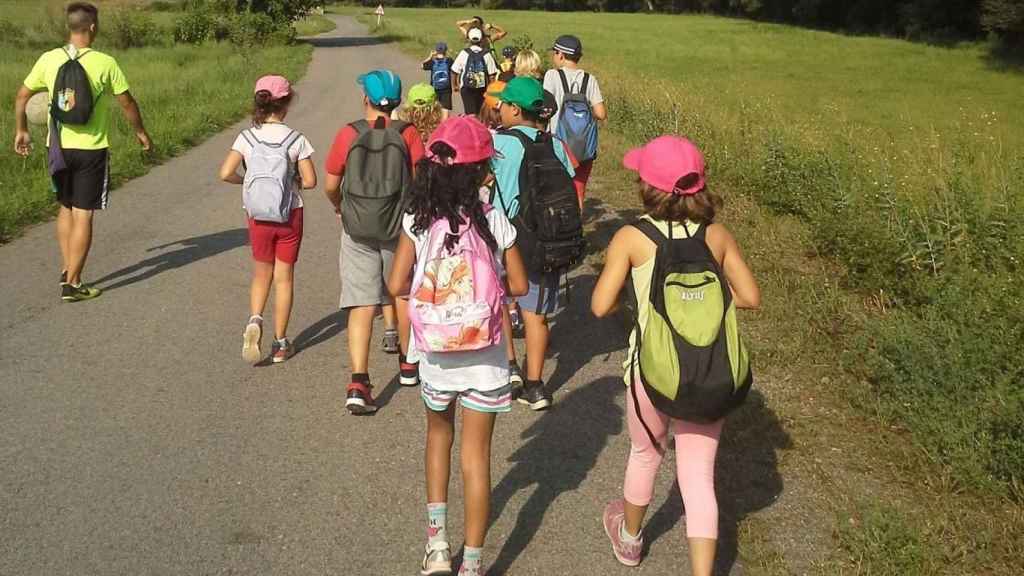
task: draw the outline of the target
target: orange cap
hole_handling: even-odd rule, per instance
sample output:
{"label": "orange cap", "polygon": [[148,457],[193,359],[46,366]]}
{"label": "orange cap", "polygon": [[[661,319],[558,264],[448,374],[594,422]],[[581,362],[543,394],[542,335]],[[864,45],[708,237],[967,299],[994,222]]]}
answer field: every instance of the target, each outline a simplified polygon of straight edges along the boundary
{"label": "orange cap", "polygon": [[488,85],[485,92],[485,97],[484,101],[485,105],[491,108],[497,109],[500,104],[500,99],[495,94],[501,93],[506,88],[506,82],[498,80],[495,80]]}

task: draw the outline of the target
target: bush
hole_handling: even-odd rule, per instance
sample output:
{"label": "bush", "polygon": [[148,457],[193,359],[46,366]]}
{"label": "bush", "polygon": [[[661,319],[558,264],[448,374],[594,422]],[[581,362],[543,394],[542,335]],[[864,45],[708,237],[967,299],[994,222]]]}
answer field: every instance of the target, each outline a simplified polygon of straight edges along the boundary
{"label": "bush", "polygon": [[229,36],[230,43],[243,47],[290,43],[294,38],[294,30],[289,24],[282,25],[266,14],[253,12],[240,14],[232,20]]}
{"label": "bush", "polygon": [[177,11],[183,7],[183,5],[181,1],[176,2],[168,0],[154,0],[147,5],[149,9],[156,12],[172,12]]}
{"label": "bush", "polygon": [[22,43],[25,38],[25,32],[23,28],[12,23],[4,18],[0,18],[0,42],[10,45],[16,45]]}
{"label": "bush", "polygon": [[179,18],[175,24],[174,33],[174,39],[176,43],[199,44],[207,40],[210,36],[213,25],[213,20],[207,12],[200,10],[190,12]]}
{"label": "bush", "polygon": [[126,49],[161,44],[164,39],[161,31],[149,15],[142,11],[129,9],[116,10],[104,19],[104,35],[117,49]]}

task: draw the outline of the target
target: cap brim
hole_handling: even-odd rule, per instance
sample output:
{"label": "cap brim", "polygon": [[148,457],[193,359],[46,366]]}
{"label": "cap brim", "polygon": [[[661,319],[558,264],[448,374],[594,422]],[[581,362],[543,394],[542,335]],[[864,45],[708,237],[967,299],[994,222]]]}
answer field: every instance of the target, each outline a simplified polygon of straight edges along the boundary
{"label": "cap brim", "polygon": [[626,153],[623,159],[623,166],[628,169],[634,171],[638,171],[643,151],[643,148],[634,148]]}

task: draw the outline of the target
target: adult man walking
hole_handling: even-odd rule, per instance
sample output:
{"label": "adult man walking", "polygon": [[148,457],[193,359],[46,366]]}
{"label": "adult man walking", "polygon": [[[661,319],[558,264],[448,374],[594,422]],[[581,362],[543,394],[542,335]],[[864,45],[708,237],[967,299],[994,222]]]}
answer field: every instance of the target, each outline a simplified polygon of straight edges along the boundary
{"label": "adult man walking", "polygon": [[145,152],[151,148],[151,141],[144,127],[139,109],[129,90],[127,80],[114,58],[91,48],[98,31],[98,10],[94,5],[84,2],[73,2],[66,7],[66,19],[69,36],[68,45],[43,53],[18,90],[15,102],[15,152],[26,157],[32,150],[31,137],[27,129],[26,104],[33,94],[47,90],[52,103],[48,138],[50,169],[53,186],[60,206],[57,219],[57,235],[63,266],[60,279],[62,301],[71,302],[95,298],[102,292],[81,282],[81,275],[92,241],[94,211],[105,209],[108,203],[110,98],[116,98]]}

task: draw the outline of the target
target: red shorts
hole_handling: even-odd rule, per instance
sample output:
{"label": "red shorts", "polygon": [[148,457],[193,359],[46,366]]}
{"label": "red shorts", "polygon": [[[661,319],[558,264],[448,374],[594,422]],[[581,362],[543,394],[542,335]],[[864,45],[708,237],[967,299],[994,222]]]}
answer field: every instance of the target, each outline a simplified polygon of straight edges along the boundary
{"label": "red shorts", "polygon": [[593,166],[593,159],[579,164],[579,165],[575,170],[574,185],[581,204],[585,196],[586,187],[591,175],[591,173]]}
{"label": "red shorts", "polygon": [[303,208],[291,210],[289,222],[285,223],[278,223],[248,219],[249,238],[254,261],[272,263],[277,259],[285,263],[294,264],[297,260],[303,234]]}

